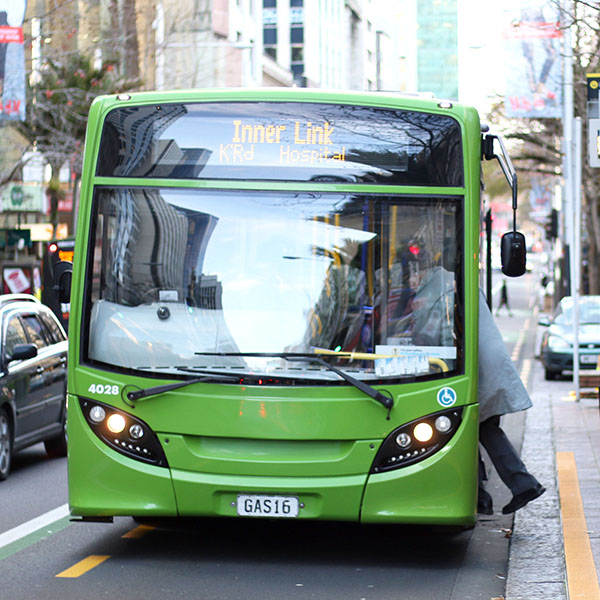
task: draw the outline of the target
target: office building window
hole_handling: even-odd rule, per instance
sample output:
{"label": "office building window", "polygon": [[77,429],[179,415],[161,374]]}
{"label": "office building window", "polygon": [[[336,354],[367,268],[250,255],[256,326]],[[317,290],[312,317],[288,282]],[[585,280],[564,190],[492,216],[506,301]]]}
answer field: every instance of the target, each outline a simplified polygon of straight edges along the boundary
{"label": "office building window", "polygon": [[293,44],[304,44],[304,34],[303,27],[291,27],[290,34],[290,42]]}

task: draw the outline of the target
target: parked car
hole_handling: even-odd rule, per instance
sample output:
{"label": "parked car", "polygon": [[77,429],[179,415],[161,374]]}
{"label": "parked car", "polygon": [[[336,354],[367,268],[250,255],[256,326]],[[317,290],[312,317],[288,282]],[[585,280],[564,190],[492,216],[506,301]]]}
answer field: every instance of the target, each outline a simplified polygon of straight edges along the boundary
{"label": "parked car", "polygon": [[67,337],[64,330],[51,310],[32,296],[25,294],[0,295],[0,480],[5,480],[9,474],[14,453],[24,448],[43,441],[47,454],[53,457],[66,455],[66,396],[67,368]]}
{"label": "parked car", "polygon": [[[572,297],[568,296],[561,299],[552,317],[540,317],[539,324],[547,328],[542,337],[541,348],[541,358],[545,371],[545,379],[550,380],[559,378],[563,371],[573,371],[573,331],[574,309]],[[579,326],[578,333],[580,369],[595,369],[600,355],[600,296],[580,296],[579,301]]]}

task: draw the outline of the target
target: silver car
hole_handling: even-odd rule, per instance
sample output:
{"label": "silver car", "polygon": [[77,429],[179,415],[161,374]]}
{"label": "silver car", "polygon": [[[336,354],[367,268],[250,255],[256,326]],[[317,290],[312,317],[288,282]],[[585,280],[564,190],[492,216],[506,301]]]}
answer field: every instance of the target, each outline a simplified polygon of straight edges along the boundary
{"label": "silver car", "polygon": [[50,457],[66,456],[66,393],[67,371],[67,338],[64,330],[51,310],[32,296],[24,294],[0,294],[0,482],[9,476],[13,454],[19,450],[43,441],[47,452]]}
{"label": "silver car", "polygon": [[[539,324],[547,328],[542,337],[541,350],[541,358],[545,371],[545,379],[550,380],[559,378],[563,371],[573,371],[573,325],[574,313],[573,299],[568,296],[561,299],[552,317],[540,317]],[[579,325],[578,336],[580,369],[596,369],[600,353],[600,296],[580,296],[579,301]]]}

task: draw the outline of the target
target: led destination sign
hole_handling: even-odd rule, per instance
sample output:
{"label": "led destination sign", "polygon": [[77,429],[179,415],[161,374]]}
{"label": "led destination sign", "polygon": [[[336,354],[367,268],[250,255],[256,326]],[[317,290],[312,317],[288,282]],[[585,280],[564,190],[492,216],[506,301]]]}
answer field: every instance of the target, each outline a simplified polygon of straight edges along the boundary
{"label": "led destination sign", "polygon": [[463,185],[461,129],[457,121],[448,115],[356,105],[340,105],[304,102],[265,102],[222,102],[129,106],[112,110],[106,117],[101,140],[97,174],[112,177],[135,177],[166,179],[193,179],[306,181],[409,185]]}
{"label": "led destination sign", "polygon": [[315,124],[310,121],[296,121],[291,125],[273,123],[269,124],[252,123],[235,118],[232,123],[233,127],[233,135],[230,143],[219,143],[219,162],[230,163],[254,162],[256,155],[255,150],[257,146],[274,146],[274,154],[271,158],[279,157],[279,164],[306,163],[314,164],[329,161],[345,161],[346,155],[346,146],[335,143],[335,127],[330,123],[325,121],[320,124]]}

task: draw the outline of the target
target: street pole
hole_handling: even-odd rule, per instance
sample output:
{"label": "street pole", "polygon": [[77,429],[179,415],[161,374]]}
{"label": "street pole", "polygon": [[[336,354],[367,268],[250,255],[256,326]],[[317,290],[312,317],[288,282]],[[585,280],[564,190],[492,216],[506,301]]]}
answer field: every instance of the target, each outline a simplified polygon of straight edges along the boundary
{"label": "street pole", "polygon": [[[574,109],[573,92],[573,56],[571,35],[572,17],[572,0],[563,0],[563,54],[564,58],[563,91],[563,161],[564,193],[565,201],[563,210],[565,229],[565,239],[569,255],[569,288],[574,307],[573,316],[573,369],[576,400],[580,401],[579,375],[578,318],[579,314],[577,273],[579,269],[578,262],[578,257],[575,246],[576,212],[576,159],[577,154],[573,146]],[[578,160],[579,170],[581,170],[580,160]]]}
{"label": "street pole", "polygon": [[571,292],[573,303],[573,376],[577,402],[580,400],[579,377],[580,372],[579,357],[579,320],[580,273],[581,237],[580,233],[581,227],[581,180],[582,166],[581,162],[582,146],[582,122],[580,117],[575,117],[574,122],[574,142],[573,197],[573,209],[572,213],[573,227],[572,250],[570,254],[571,266]]}

